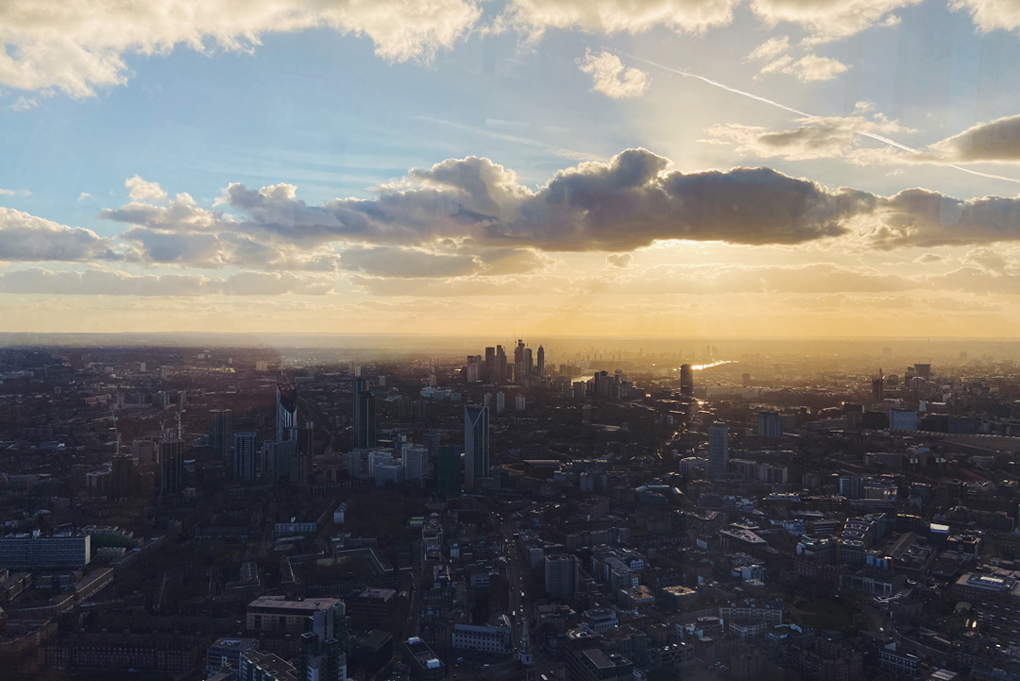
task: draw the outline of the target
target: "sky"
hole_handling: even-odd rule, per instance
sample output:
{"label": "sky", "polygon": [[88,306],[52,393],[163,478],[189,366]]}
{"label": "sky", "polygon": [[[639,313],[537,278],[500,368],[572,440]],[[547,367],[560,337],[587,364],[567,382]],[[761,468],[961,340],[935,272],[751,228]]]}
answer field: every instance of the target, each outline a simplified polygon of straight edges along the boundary
{"label": "sky", "polygon": [[1009,337],[1020,333],[1020,0],[4,0],[0,13],[0,332],[272,332],[718,338],[816,336]]}

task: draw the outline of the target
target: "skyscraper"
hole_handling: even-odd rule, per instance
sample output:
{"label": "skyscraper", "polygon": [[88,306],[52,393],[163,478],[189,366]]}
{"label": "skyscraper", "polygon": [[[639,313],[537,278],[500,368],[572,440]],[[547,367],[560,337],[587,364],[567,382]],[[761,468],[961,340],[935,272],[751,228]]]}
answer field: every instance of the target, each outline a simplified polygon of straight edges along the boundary
{"label": "skyscraper", "polygon": [[276,417],[276,439],[278,442],[287,440],[287,429],[292,428],[297,425],[297,388],[293,385],[282,386],[277,384]]}
{"label": "skyscraper", "polygon": [[159,444],[159,458],[160,474],[158,484],[160,495],[167,495],[179,493],[184,490],[184,443],[173,430],[166,430]]}
{"label": "skyscraper", "polygon": [[545,354],[544,347],[540,345],[537,352],[537,372],[539,376],[545,376]]}
{"label": "skyscraper", "polygon": [[320,681],[345,681],[347,668],[346,651],[347,640],[346,625],[346,609],[343,600],[337,600],[332,606],[315,611],[311,616],[311,630],[302,634],[300,644],[300,652],[297,665],[301,680]]}
{"label": "skyscraper", "polygon": [[534,375],[534,360],[533,353],[531,348],[525,348],[524,355],[524,370],[525,382],[527,382],[527,377]]}
{"label": "skyscraper", "polygon": [[359,377],[354,380],[354,445],[359,448],[370,448],[376,446],[376,408],[374,395],[368,390],[366,381]]}
{"label": "skyscraper", "polygon": [[480,478],[487,478],[489,474],[489,434],[488,411],[485,407],[474,405],[467,405],[465,409],[465,431],[464,435],[465,467],[465,482],[468,489],[474,489]]}
{"label": "skyscraper", "polygon": [[682,364],[680,370],[680,389],[681,395],[688,396],[693,396],[694,390],[693,367],[689,364]]}
{"label": "skyscraper", "polygon": [[210,418],[209,444],[216,458],[227,465],[231,462],[231,448],[233,443],[232,412],[228,409],[222,410],[211,410]]}
{"label": "skyscraper", "polygon": [[780,413],[773,411],[761,411],[758,417],[758,435],[762,437],[775,438],[781,437],[782,433],[781,420]]}
{"label": "skyscraper", "polygon": [[254,483],[256,478],[256,443],[257,433],[250,431],[234,433],[233,442],[233,477],[247,483]]}
{"label": "skyscraper", "polygon": [[460,496],[463,482],[463,466],[460,447],[447,445],[438,447],[436,462],[436,477],[437,491],[440,496],[447,499]]}
{"label": "skyscraper", "polygon": [[494,347],[485,347],[485,361],[483,373],[483,381],[486,383],[492,383],[497,381],[498,379],[495,369],[496,369],[496,356]]}
{"label": "skyscraper", "polygon": [[493,377],[493,382],[505,383],[507,380],[507,357],[505,351],[501,345],[497,345],[495,355],[495,365]]}
{"label": "skyscraper", "polygon": [[405,444],[402,449],[401,458],[405,481],[420,486],[428,474],[428,451],[425,447],[409,444]]}
{"label": "skyscraper", "polygon": [[708,461],[709,472],[712,477],[720,477],[727,472],[728,464],[728,428],[726,424],[721,422],[716,422],[710,427],[709,436],[709,463]]}
{"label": "skyscraper", "polygon": [[525,355],[525,345],[523,340],[518,340],[517,344],[514,350],[514,382],[519,384],[524,383],[527,375],[527,365]]}
{"label": "skyscraper", "polygon": [[290,481],[292,485],[301,485],[308,484],[311,476],[312,460],[314,453],[314,422],[306,422],[303,427],[294,429],[290,439],[296,440],[296,446],[291,454],[289,470]]}

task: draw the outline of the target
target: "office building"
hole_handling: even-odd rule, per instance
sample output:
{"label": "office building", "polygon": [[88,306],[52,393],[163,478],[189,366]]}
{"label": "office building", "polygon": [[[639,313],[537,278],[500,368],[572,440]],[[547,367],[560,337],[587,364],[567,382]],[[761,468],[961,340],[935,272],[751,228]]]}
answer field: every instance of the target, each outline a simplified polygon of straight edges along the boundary
{"label": "office building", "polygon": [[262,596],[248,603],[246,614],[246,628],[250,631],[259,631],[303,634],[310,627],[314,614],[320,611],[332,609],[343,602],[335,598],[306,598],[302,600],[289,600],[284,596]]}
{"label": "office building", "polygon": [[184,488],[184,443],[173,431],[167,430],[159,443],[159,472],[158,489],[161,496],[181,493]]}
{"label": "office building", "polygon": [[727,472],[728,464],[728,428],[725,423],[718,422],[711,424],[709,435],[709,450],[708,473],[713,477],[721,477]]}
{"label": "office building", "polygon": [[693,396],[694,390],[693,367],[689,364],[682,364],[680,370],[680,391],[682,396]]}
{"label": "office building", "polygon": [[345,681],[347,677],[347,642],[346,609],[342,599],[333,604],[315,611],[312,615],[309,630],[302,634],[297,668],[301,678],[307,681]]}
{"label": "office building", "polygon": [[375,396],[368,390],[367,383],[364,379],[359,377],[354,380],[354,443],[357,448],[370,448],[375,446],[377,441],[376,428],[376,409]]}
{"label": "office building", "polygon": [[231,461],[231,449],[233,441],[232,411],[228,409],[211,410],[210,416],[209,445],[217,459],[228,465]]}
{"label": "office building", "polygon": [[496,370],[496,349],[493,347],[486,347],[485,350],[483,372],[483,381],[486,383],[492,383],[497,381],[498,377]]}
{"label": "office building", "polygon": [[545,354],[544,347],[540,345],[537,352],[537,375],[545,377]]}
{"label": "office building", "polygon": [[287,435],[290,429],[297,425],[297,391],[296,386],[290,385],[282,386],[277,384],[276,413],[276,438],[277,442],[289,439]]}
{"label": "office building", "polygon": [[526,396],[522,395],[515,395],[515,407],[516,411],[526,411]]}
{"label": "office building", "polygon": [[517,344],[514,349],[514,382],[520,384],[524,383],[527,368],[525,356],[525,345],[523,340],[518,340]]}
{"label": "office building", "polygon": [[759,413],[758,418],[758,435],[762,437],[773,438],[781,437],[782,433],[782,426],[780,413],[772,411],[764,411]]}
{"label": "office building", "polygon": [[212,674],[228,668],[235,670],[239,670],[241,654],[258,648],[258,640],[253,638],[226,637],[218,639],[206,650],[206,672]]}
{"label": "office building", "polygon": [[290,439],[296,442],[296,446],[291,454],[289,470],[289,477],[291,485],[304,485],[309,483],[312,473],[312,461],[314,453],[314,423],[309,421],[305,423],[303,427],[293,429]]}
{"label": "office building", "polygon": [[130,455],[115,456],[111,463],[111,488],[110,496],[117,498],[125,498],[131,496],[133,490],[134,468],[134,460]]}
{"label": "office building", "polygon": [[493,382],[504,383],[508,382],[507,369],[508,362],[505,350],[501,345],[497,345],[495,355],[495,366],[493,372]]}
{"label": "office building", "polygon": [[410,671],[410,677],[412,681],[441,681],[446,678],[447,672],[446,666],[425,642],[416,636],[406,640],[401,647],[402,656]]}
{"label": "office building", "polygon": [[238,681],[304,681],[295,667],[285,660],[272,653],[251,649],[241,653],[238,673],[237,677]]}
{"label": "office building", "polygon": [[465,425],[464,440],[465,462],[465,484],[469,490],[474,490],[480,478],[487,478],[489,474],[489,434],[488,411],[485,407],[474,405],[467,405],[465,409]]}
{"label": "office building", "polygon": [[442,446],[438,448],[436,459],[436,481],[437,491],[440,496],[447,499],[460,496],[463,482],[463,463],[459,447],[453,446]]}
{"label": "office building", "polygon": [[563,553],[559,554],[546,555],[544,559],[545,583],[545,589],[551,598],[568,601],[572,599],[576,590],[578,582],[578,562],[576,556],[572,554]]}
{"label": "office building", "polygon": [[30,535],[8,536],[0,538],[0,569],[17,570],[58,569],[81,569],[89,563],[91,558],[91,537],[87,534],[79,535],[65,534],[50,536],[38,536],[34,533]]}
{"label": "office building", "polygon": [[504,392],[498,392],[495,399],[496,403],[496,414],[502,414],[505,409],[506,396]]}
{"label": "office building", "polygon": [[465,379],[467,383],[477,383],[482,381],[482,370],[483,372],[482,357],[479,355],[468,355],[465,368]]}
{"label": "office building", "polygon": [[255,483],[257,471],[256,454],[256,441],[257,435],[253,430],[235,433],[233,439],[233,463],[232,470],[235,478],[246,483]]}
{"label": "office building", "polygon": [[412,484],[421,485],[428,475],[428,450],[422,446],[412,445],[408,444],[403,446],[401,460],[403,468],[403,476],[405,481]]}
{"label": "office building", "polygon": [[298,442],[294,441],[285,441],[281,442],[271,442],[263,443],[262,449],[261,472],[261,479],[268,483],[276,483],[288,478],[291,468],[291,460],[296,454]]}

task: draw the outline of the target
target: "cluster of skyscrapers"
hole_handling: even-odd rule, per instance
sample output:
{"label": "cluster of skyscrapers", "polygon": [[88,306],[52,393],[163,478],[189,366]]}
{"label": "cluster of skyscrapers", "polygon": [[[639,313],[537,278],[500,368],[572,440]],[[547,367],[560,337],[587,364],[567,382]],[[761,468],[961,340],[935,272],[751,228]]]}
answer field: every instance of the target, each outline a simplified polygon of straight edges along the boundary
{"label": "cluster of skyscrapers", "polygon": [[545,351],[541,345],[535,353],[523,340],[518,340],[513,350],[513,358],[511,362],[503,346],[486,347],[484,355],[469,355],[464,369],[466,383],[513,383],[526,386],[533,378],[545,376]]}

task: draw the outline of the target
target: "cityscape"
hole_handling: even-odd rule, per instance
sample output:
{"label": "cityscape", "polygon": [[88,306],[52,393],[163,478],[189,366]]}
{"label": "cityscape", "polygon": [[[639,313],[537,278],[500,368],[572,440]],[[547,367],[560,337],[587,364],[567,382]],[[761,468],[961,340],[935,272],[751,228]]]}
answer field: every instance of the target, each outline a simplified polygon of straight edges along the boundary
{"label": "cityscape", "polygon": [[549,340],[537,346],[520,339],[459,354],[345,347],[303,348],[107,345],[6,346],[0,353],[0,468],[4,525],[0,545],[0,651],[6,678],[77,678],[438,681],[449,679],[540,681],[792,678],[810,680],[1009,678],[1020,652],[1020,525],[1020,349],[1008,342],[823,343],[784,353],[785,343]]}
{"label": "cityscape", "polygon": [[0,681],[1020,681],[1020,0],[0,0]]}

